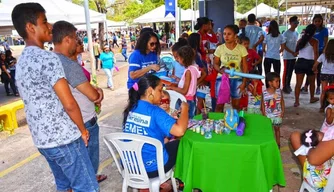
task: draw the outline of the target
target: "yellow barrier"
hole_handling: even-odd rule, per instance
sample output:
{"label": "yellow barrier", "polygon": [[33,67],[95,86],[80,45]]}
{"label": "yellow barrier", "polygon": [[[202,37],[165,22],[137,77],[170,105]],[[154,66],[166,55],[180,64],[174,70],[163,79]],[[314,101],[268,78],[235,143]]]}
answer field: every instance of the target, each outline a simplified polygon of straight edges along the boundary
{"label": "yellow barrier", "polygon": [[16,115],[16,111],[24,108],[24,104],[22,100],[20,100],[0,107],[0,119],[4,120],[4,128],[7,129],[11,130],[19,127],[18,126]]}

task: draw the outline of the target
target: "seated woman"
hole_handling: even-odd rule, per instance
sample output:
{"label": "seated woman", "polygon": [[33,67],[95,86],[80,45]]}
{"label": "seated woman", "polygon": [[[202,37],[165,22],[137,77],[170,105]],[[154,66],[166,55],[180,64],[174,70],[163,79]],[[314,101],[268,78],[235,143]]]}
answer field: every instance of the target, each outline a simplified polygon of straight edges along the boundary
{"label": "seated woman", "polygon": [[[331,159],[334,155],[334,140],[324,141],[323,139],[324,133],[317,131],[312,130],[308,130],[302,134],[298,132],[293,132],[290,137],[291,143],[300,163],[303,167],[303,179],[318,192],[322,192],[327,183],[327,180],[329,176],[332,163]],[[304,150],[301,148],[305,148]]]}
{"label": "seated woman", "polygon": [[[138,82],[133,85],[129,90],[129,102],[123,113],[124,114],[123,125],[123,132],[141,135],[157,139],[162,143],[163,147],[164,170],[167,172],[175,165],[177,151],[179,143],[179,139],[164,145],[164,138],[172,135],[178,137],[182,137],[187,128],[188,122],[188,104],[184,102],[181,105],[181,113],[179,119],[177,120],[172,117],[159,107],[162,96],[162,90],[163,86],[162,83],[158,77],[153,75],[148,75],[140,78]],[[144,164],[149,178],[157,177],[158,175],[157,167],[156,150],[152,145],[145,144],[142,149],[142,155]]]}

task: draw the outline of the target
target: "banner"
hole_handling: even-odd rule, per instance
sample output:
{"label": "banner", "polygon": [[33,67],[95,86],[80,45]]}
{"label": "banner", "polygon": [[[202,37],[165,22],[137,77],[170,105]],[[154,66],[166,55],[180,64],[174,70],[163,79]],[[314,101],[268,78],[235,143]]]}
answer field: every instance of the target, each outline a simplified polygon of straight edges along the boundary
{"label": "banner", "polygon": [[175,18],[175,6],[176,8],[175,4],[175,0],[165,0],[165,18],[170,12]]}

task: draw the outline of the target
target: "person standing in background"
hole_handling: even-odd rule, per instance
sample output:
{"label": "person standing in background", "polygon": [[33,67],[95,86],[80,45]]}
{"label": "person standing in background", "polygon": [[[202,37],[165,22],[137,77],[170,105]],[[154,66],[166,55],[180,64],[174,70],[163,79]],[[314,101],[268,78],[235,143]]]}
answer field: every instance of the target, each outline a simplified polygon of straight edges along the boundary
{"label": "person standing in background", "polygon": [[99,40],[96,38],[93,45],[93,51],[95,58],[95,60],[96,64],[95,62],[96,68],[96,70],[99,71],[100,67],[98,64],[98,61],[101,51],[99,43]]}
{"label": "person standing in background", "polygon": [[295,66],[297,53],[296,52],[296,47],[299,34],[296,30],[299,24],[297,16],[294,16],[289,19],[290,27],[287,31],[283,33],[283,37],[286,39],[285,48],[283,53],[284,63],[284,69],[282,81],[283,86],[283,90],[282,91],[287,94],[289,94],[292,92],[291,83],[292,74]]}
{"label": "person standing in background", "polygon": [[126,63],[128,58],[127,56],[127,52],[126,54],[127,50],[127,42],[125,38],[124,34],[121,35],[122,41],[122,45],[121,43],[122,47],[122,54],[125,60]]}
{"label": "person standing in background", "polygon": [[257,46],[263,42],[264,38],[264,36],[262,32],[263,31],[261,27],[256,26],[256,16],[253,14],[249,14],[248,17],[248,24],[245,28],[245,31],[246,35],[250,40],[250,45],[249,45],[251,49],[257,50]]}
{"label": "person standing in background", "polygon": [[89,50],[88,49],[88,38],[86,33],[83,38],[84,50],[85,51]]}

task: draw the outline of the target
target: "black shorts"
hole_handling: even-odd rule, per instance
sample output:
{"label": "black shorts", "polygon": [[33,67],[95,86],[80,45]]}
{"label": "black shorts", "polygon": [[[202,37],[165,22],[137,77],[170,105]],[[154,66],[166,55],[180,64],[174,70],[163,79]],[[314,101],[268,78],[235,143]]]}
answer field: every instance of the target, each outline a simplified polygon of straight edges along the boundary
{"label": "black shorts", "polygon": [[320,80],[323,81],[327,81],[329,83],[334,83],[334,74],[320,74]]}
{"label": "black shorts", "polygon": [[314,60],[310,60],[302,58],[298,58],[298,59],[295,65],[295,73],[298,74],[314,75],[314,72],[312,70],[314,64]]}

